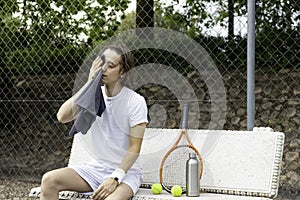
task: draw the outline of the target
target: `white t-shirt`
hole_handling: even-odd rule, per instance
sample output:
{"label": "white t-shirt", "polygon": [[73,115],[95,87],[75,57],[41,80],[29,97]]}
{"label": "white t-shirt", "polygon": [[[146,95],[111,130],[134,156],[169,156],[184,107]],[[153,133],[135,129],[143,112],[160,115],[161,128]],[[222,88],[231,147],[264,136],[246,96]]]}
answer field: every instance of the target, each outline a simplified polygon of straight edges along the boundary
{"label": "white t-shirt", "polygon": [[[147,106],[144,97],[143,97],[132,90],[124,86],[120,92],[115,97],[107,97],[102,86],[103,95],[106,106],[106,108],[101,117],[97,117],[95,121],[88,132],[84,135],[80,133],[80,139],[82,144],[94,159],[93,164],[101,163],[101,165],[106,165],[110,168],[117,168],[122,161],[128,150],[130,128],[141,123],[148,122],[147,117]],[[141,168],[138,160],[129,171],[137,172],[141,172]]]}

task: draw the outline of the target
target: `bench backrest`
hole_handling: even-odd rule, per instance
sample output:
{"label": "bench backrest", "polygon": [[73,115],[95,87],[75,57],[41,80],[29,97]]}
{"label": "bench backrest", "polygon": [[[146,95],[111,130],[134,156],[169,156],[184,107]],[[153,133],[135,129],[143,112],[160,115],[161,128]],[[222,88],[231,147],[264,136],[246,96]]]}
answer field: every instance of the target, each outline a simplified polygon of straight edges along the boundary
{"label": "bench backrest", "polygon": [[[189,135],[193,143],[199,150],[203,158],[203,174],[200,185],[202,191],[226,194],[231,194],[266,197],[273,198],[277,195],[279,180],[281,162],[283,153],[284,139],[284,134],[280,132],[274,132],[269,129],[254,129],[257,131],[236,131],[214,130],[188,130]],[[145,134],[141,152],[139,160],[142,164],[144,171],[144,176],[143,185],[146,186],[159,182],[159,169],[161,161],[166,152],[170,149],[179,135],[181,130],[177,129],[157,129],[147,128]],[[89,153],[82,147],[80,137],[75,135],[69,161],[69,165],[83,162],[91,159]],[[181,185],[185,187],[185,175],[178,173],[177,176],[181,177],[182,181]]]}

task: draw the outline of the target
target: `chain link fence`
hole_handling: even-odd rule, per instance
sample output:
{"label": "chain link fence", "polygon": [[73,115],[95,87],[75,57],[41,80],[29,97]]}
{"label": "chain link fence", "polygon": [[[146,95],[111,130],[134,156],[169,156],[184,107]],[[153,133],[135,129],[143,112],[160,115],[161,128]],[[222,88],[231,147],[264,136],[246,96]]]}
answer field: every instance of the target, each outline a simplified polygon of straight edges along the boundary
{"label": "chain link fence", "polygon": [[[180,124],[181,100],[189,100],[199,106],[199,111],[191,114],[190,128],[210,129],[247,130],[247,9],[244,1],[143,1],[131,2],[127,0],[118,1],[74,0],[55,1],[23,0],[0,1],[0,14],[1,22],[0,35],[1,51],[0,62],[1,66],[0,93],[1,116],[0,120],[1,128],[0,179],[11,179],[23,181],[40,181],[42,174],[52,169],[66,166],[70,152],[72,138],[67,135],[73,123],[62,124],[57,121],[56,114],[61,104],[72,96],[78,75],[88,57],[95,49],[118,35],[127,38],[127,43],[130,47],[132,34],[141,38],[150,38],[151,44],[136,44],[132,46],[132,51],[136,59],[135,66],[146,66],[155,63],[153,71],[149,67],[139,79],[140,85],[134,89],[146,98],[149,111],[150,127],[178,128]],[[300,3],[296,1],[285,1],[281,0],[276,3],[263,0],[256,3],[256,15],[255,126],[271,127],[276,131],[284,132],[286,136],[279,195],[278,199],[296,199],[300,194],[300,81],[300,47]],[[159,40],[151,38],[156,33],[139,31],[144,27],[156,27],[176,32],[165,37],[162,30]],[[154,83],[146,77],[159,77],[159,81],[168,80],[164,84]],[[204,63],[212,68],[208,69],[198,68]],[[184,82],[188,87],[180,86]]]}

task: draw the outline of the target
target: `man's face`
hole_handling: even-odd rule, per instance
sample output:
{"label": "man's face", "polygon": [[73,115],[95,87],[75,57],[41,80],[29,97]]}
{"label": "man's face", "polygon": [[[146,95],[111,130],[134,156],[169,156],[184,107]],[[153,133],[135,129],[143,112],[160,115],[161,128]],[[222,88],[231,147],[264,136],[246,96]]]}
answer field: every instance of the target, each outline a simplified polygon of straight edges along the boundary
{"label": "man's face", "polygon": [[102,68],[103,70],[102,78],[101,79],[102,83],[108,86],[114,86],[119,80],[120,79],[122,74],[123,74],[123,70],[121,70],[121,64],[120,66],[121,56],[114,51],[110,49],[106,49],[103,53],[104,59],[104,64]]}

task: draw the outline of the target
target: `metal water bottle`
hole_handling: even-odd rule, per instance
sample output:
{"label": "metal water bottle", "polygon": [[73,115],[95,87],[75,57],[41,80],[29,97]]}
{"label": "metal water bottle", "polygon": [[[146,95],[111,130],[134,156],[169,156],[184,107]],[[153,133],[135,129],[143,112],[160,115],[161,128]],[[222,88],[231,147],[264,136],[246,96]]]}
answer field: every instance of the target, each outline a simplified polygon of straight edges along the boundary
{"label": "metal water bottle", "polygon": [[193,197],[201,195],[200,194],[200,176],[199,161],[197,158],[195,153],[189,153],[189,158],[186,163],[186,195],[189,196],[193,196]]}

